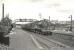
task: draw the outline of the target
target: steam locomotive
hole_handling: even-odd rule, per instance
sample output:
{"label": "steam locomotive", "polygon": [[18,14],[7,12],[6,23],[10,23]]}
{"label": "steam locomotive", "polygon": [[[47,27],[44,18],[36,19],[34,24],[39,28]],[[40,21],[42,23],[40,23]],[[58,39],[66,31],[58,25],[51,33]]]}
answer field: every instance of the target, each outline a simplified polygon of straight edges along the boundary
{"label": "steam locomotive", "polygon": [[48,25],[49,26],[47,22],[45,21],[41,22],[43,21],[37,21],[32,23],[31,23],[23,25],[22,24],[22,29],[32,32],[39,34],[46,35],[51,35],[53,33],[48,29]]}

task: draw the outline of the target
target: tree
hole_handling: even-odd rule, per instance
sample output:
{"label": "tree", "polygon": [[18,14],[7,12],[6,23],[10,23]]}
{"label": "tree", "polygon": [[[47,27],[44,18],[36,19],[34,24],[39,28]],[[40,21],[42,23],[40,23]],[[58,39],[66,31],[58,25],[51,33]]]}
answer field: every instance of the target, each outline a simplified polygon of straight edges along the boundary
{"label": "tree", "polygon": [[4,32],[4,34],[8,34],[9,31],[10,33],[11,23],[12,25],[12,21],[13,20],[9,19],[8,14],[6,17],[1,20],[0,27],[1,32]]}
{"label": "tree", "polygon": [[6,26],[10,26],[12,22],[11,18],[10,20],[8,16],[7,16],[1,20],[1,24]]}

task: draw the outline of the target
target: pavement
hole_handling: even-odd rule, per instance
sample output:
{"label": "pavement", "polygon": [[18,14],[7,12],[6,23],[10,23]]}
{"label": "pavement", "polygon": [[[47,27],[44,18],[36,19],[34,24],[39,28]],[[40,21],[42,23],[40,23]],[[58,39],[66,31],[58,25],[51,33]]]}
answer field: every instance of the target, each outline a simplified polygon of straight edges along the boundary
{"label": "pavement", "polygon": [[31,35],[21,29],[15,29],[13,33],[11,33],[10,38],[10,48],[12,48],[12,50],[39,50],[39,49],[34,43],[31,37]]}

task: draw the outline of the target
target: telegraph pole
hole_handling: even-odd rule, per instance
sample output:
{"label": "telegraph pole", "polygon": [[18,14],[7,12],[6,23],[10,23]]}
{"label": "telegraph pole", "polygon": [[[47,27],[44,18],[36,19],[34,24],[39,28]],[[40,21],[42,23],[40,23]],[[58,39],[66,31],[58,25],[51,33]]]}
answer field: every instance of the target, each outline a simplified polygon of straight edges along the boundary
{"label": "telegraph pole", "polygon": [[49,23],[50,21],[50,15],[49,17]]}
{"label": "telegraph pole", "polygon": [[50,29],[50,15],[49,17],[49,31]]}

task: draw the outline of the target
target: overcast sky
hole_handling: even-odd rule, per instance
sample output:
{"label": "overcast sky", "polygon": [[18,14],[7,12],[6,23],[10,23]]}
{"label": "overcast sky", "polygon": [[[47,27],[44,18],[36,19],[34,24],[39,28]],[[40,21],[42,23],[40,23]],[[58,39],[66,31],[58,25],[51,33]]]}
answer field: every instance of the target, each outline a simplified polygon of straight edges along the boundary
{"label": "overcast sky", "polygon": [[[5,6],[5,17],[7,13],[8,14],[9,12],[9,17],[12,19],[27,18],[31,19],[29,18],[34,19],[43,19],[44,18],[48,19],[50,15],[51,20],[60,20],[58,21],[66,20],[64,21],[69,20],[71,19],[69,18],[68,17],[72,14],[74,20],[74,5],[73,7],[74,3],[74,0],[4,0]],[[2,8],[2,0],[0,0],[0,19],[2,16],[2,11],[1,13],[2,9],[1,6]],[[40,18],[39,14],[41,14],[41,18]]]}

